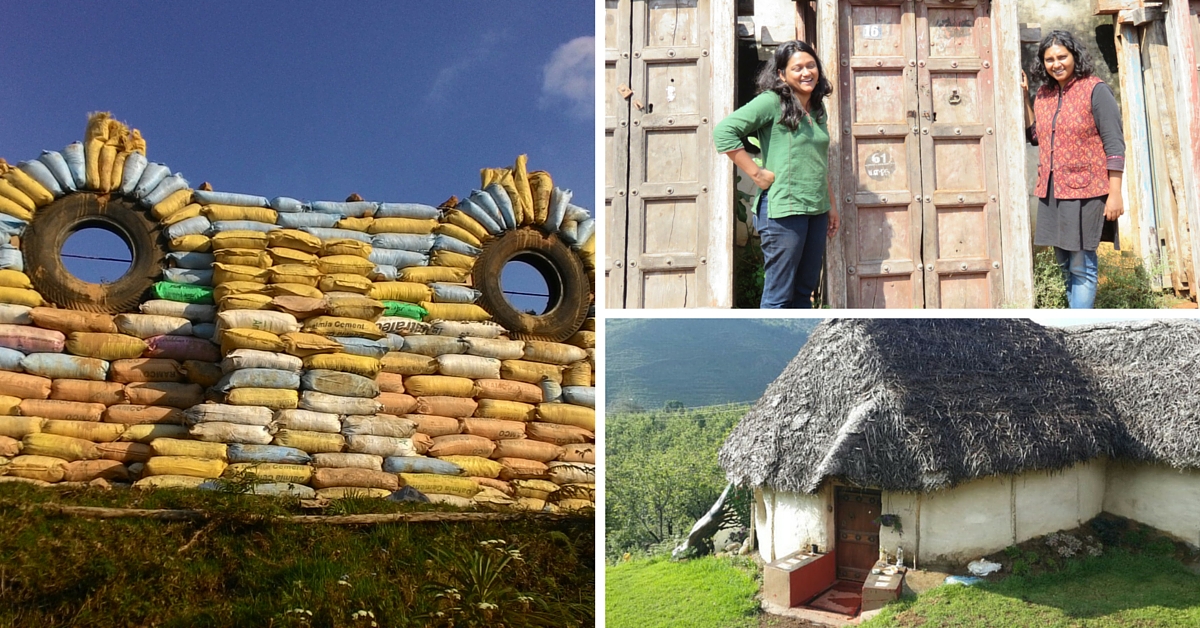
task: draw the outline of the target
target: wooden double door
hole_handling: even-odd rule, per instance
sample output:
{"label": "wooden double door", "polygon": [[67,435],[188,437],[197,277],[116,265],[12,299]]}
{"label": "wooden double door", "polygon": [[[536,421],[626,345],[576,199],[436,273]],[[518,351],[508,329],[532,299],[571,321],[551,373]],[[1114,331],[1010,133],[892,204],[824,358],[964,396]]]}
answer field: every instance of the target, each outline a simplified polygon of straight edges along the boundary
{"label": "wooden double door", "polygon": [[1002,304],[1002,280],[991,22],[989,2],[981,0],[843,0],[841,4],[838,80],[834,93],[840,103],[841,187],[837,205],[845,221],[844,261],[848,307],[934,308],[991,308]]}

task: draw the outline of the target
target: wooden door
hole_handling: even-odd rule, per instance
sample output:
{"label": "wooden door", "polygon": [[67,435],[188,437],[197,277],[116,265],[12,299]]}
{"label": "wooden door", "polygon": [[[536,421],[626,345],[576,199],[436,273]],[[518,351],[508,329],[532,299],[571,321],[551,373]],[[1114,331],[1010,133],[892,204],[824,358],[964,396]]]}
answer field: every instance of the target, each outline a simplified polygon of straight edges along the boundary
{"label": "wooden door", "polygon": [[840,208],[845,219],[847,296],[849,307],[994,307],[1001,302],[1000,231],[988,2],[981,0],[844,0],[841,6],[842,134],[845,144]]}
{"label": "wooden door", "polygon": [[865,581],[879,554],[879,524],[877,520],[881,513],[881,492],[843,487],[835,487],[835,548],[837,568],[837,578],[841,580]]}
{"label": "wooden door", "polygon": [[631,102],[629,97],[631,0],[605,0],[605,188],[605,229],[606,251],[604,266],[606,287],[604,296],[608,308],[623,308],[625,292],[625,235],[627,212],[627,193],[629,136],[628,132]]}

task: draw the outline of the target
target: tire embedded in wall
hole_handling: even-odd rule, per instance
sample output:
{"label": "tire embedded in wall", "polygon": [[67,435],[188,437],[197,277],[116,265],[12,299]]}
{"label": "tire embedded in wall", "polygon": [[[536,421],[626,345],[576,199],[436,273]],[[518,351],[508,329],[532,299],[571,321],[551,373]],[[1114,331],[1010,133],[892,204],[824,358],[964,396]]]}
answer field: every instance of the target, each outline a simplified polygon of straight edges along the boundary
{"label": "tire embedded in wall", "polygon": [[[571,337],[582,325],[587,316],[590,305],[590,279],[579,257],[555,235],[547,235],[535,229],[527,227],[506,232],[496,239],[486,243],[474,266],[473,273],[474,287],[481,292],[480,305],[493,315],[495,321],[510,331],[513,339],[561,342]],[[535,268],[545,280],[549,291],[548,310],[540,315],[530,315],[516,309],[504,296],[501,285],[501,275],[506,264],[511,261],[524,262]]]}
{"label": "tire embedded in wall", "polygon": [[[162,272],[166,249],[160,244],[161,228],[143,209],[119,196],[100,196],[90,193],[76,193],[64,197],[39,210],[20,241],[26,270],[35,289],[48,300],[61,307],[92,312],[115,313],[135,311],[142,297]],[[82,281],[67,270],[60,255],[65,242],[74,233],[85,228],[100,228],[111,232],[124,240],[132,252],[132,263],[126,273],[111,283],[95,284]]]}

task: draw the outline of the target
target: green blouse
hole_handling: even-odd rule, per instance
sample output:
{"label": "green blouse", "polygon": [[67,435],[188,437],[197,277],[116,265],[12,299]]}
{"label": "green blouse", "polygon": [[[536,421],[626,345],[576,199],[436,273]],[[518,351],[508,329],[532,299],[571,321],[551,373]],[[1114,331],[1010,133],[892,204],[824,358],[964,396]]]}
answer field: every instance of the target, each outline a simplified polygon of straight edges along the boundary
{"label": "green blouse", "polygon": [[[780,97],[775,91],[766,91],[716,124],[713,135],[716,148],[721,154],[743,147],[741,137],[757,135],[761,145],[763,167],[775,174],[775,181],[768,191],[768,217],[774,219],[795,215],[816,215],[828,212],[831,207],[828,191],[828,151],[830,139],[825,118],[815,123],[812,116],[805,116],[795,132],[778,122],[782,113]],[[755,198],[753,208],[758,206],[760,192]]]}

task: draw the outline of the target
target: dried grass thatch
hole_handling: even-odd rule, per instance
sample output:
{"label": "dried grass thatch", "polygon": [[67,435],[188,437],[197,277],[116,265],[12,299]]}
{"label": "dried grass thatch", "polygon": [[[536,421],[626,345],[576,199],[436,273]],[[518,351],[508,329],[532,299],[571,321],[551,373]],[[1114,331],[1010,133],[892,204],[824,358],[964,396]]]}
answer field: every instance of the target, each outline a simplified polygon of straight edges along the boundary
{"label": "dried grass thatch", "polygon": [[[728,437],[719,458],[732,483],[812,493],[830,476],[854,484],[901,491],[933,491],[979,477],[1063,468],[1100,456],[1162,461],[1177,467],[1200,466],[1198,395],[1183,382],[1196,382],[1200,324],[1190,322],[1094,325],[1065,331],[1015,319],[844,319],[825,322]],[[1160,399],[1166,383],[1173,382],[1191,401]]]}

